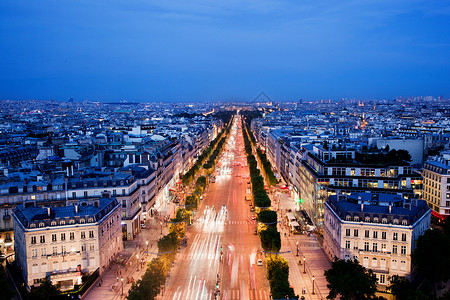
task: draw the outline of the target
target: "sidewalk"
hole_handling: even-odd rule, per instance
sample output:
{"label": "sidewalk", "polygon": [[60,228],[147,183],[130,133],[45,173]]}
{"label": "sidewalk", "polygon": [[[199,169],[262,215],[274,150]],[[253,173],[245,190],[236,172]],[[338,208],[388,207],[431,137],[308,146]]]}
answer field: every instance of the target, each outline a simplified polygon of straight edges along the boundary
{"label": "sidewalk", "polygon": [[[133,278],[135,282],[143,277],[146,269],[147,263],[158,255],[154,254],[158,252],[157,243],[160,238],[168,233],[168,223],[163,223],[162,228],[160,221],[165,215],[173,215],[175,205],[170,203],[163,205],[157,215],[146,221],[147,229],[143,229],[139,235],[133,241],[124,241],[124,251],[132,253],[127,266],[117,265],[111,265],[109,269],[100,276],[87,292],[83,295],[82,299],[92,300],[103,299],[125,299],[128,292],[133,284],[126,279]],[[144,259],[138,266],[136,254],[139,256],[139,260]],[[121,295],[123,288],[123,297]],[[123,279],[123,286],[122,285],[122,277]],[[147,247],[147,241],[149,242]]]}
{"label": "sidewalk", "polygon": [[[312,233],[310,236],[298,234],[290,234],[288,227],[279,222],[278,229],[281,235],[281,242],[282,246],[280,252],[291,251],[282,255],[289,263],[289,281],[296,294],[300,296],[305,296],[306,299],[325,299],[328,294],[327,282],[323,272],[330,268],[331,264],[319,243],[316,236]],[[281,212],[286,212],[287,208],[293,210],[298,209],[293,200],[287,195],[282,194],[281,197],[277,192],[277,196],[269,195],[274,202],[276,197],[280,200],[280,206],[282,209],[278,210],[278,218],[281,223],[284,217]],[[313,276],[315,277],[314,284],[314,295],[312,295],[313,289]],[[302,294],[303,286],[306,290],[306,294]],[[297,242],[299,251],[297,257]],[[306,264],[303,263],[304,256]]]}

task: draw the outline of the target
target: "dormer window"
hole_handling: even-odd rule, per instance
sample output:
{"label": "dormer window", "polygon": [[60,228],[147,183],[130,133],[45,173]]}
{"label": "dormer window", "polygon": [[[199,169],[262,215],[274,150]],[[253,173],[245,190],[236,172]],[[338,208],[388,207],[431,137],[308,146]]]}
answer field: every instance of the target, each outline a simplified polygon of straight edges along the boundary
{"label": "dormer window", "polygon": [[346,221],[351,221],[351,216],[349,215],[346,216]]}
{"label": "dormer window", "polygon": [[62,226],[65,225],[65,221],[60,221],[60,225]]}
{"label": "dormer window", "polygon": [[407,224],[407,220],[402,220],[402,224],[403,226],[407,226],[408,222]]}
{"label": "dormer window", "polygon": [[36,224],[35,223],[31,223],[30,226],[30,228],[36,228]]}
{"label": "dormer window", "polygon": [[378,223],[379,221],[378,217],[374,217],[373,221],[374,223]]}
{"label": "dormer window", "polygon": [[355,216],[354,219],[355,222],[358,222],[359,220],[359,216]]}
{"label": "dormer window", "polygon": [[89,218],[88,221],[88,223],[92,223],[93,222],[93,218]]}
{"label": "dormer window", "polygon": [[45,225],[42,221],[40,224],[39,222],[39,228],[41,228],[45,227]]}
{"label": "dormer window", "polygon": [[74,224],[75,222],[73,219],[71,220],[69,220],[69,224]]}
{"label": "dormer window", "polygon": [[83,224],[85,223],[85,219],[81,218],[83,219],[80,219],[80,223]]}
{"label": "dormer window", "polygon": [[370,217],[368,216],[365,217],[365,222],[370,222]]}
{"label": "dormer window", "polygon": [[387,224],[387,218],[382,218],[382,224]]}
{"label": "dormer window", "polygon": [[56,224],[56,221],[52,221],[51,224],[51,226],[56,226],[57,222]]}
{"label": "dormer window", "polygon": [[394,219],[393,222],[394,225],[398,225],[399,221],[398,219]]}

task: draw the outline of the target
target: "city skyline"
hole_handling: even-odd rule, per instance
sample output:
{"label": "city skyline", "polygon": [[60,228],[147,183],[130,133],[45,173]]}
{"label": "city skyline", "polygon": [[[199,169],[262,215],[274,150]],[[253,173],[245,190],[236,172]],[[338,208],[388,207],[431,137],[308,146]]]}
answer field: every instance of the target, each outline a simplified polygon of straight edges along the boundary
{"label": "city skyline", "polygon": [[0,48],[2,71],[0,89],[0,99],[67,99],[109,101],[189,101],[252,100],[261,91],[266,92],[274,101],[303,99],[310,100],[352,98],[363,99],[392,99],[398,96],[427,95],[449,97],[450,27],[448,20],[450,5],[440,1],[398,1],[394,3],[370,1],[363,3],[321,1],[301,4],[284,1],[211,2],[205,1],[159,3],[155,1],[129,3],[124,1],[90,3],[86,1],[75,3],[48,1],[38,3],[5,1],[1,3]]}

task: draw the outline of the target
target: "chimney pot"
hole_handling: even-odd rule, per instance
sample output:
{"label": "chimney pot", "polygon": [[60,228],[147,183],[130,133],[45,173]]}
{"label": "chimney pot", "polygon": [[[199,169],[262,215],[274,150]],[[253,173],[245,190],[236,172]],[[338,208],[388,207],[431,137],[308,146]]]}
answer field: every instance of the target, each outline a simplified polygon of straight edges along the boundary
{"label": "chimney pot", "polygon": [[49,218],[51,215],[51,207],[47,207],[47,211]]}
{"label": "chimney pot", "polygon": [[361,211],[363,211],[364,207],[364,203],[361,203]]}

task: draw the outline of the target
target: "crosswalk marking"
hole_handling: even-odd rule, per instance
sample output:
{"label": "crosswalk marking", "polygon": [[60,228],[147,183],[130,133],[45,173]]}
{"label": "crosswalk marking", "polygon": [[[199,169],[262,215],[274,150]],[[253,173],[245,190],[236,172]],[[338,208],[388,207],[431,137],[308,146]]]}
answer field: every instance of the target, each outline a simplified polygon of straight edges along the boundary
{"label": "crosswalk marking", "polygon": [[[224,290],[222,293],[222,298],[220,299],[231,300],[269,300],[269,297],[267,291],[259,290],[249,290],[247,294],[245,292],[244,295],[241,295],[241,291],[238,289],[232,289],[230,290]],[[242,299],[239,297],[243,296],[245,296],[245,294],[250,298],[248,299]]]}
{"label": "crosswalk marking", "polygon": [[256,224],[256,221],[254,220],[249,221],[247,220],[243,220],[245,221],[239,220],[241,221],[228,221],[227,225],[236,225],[251,224]]}

